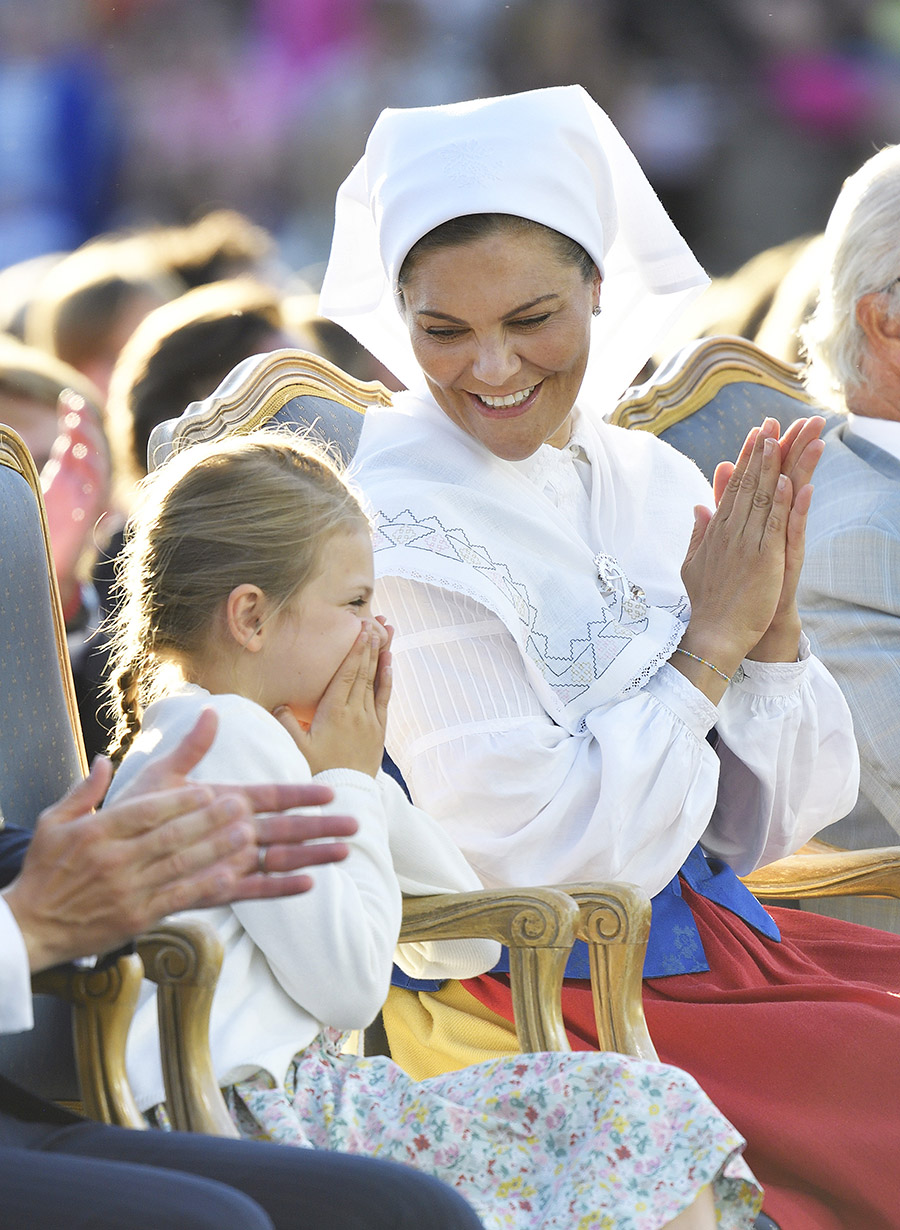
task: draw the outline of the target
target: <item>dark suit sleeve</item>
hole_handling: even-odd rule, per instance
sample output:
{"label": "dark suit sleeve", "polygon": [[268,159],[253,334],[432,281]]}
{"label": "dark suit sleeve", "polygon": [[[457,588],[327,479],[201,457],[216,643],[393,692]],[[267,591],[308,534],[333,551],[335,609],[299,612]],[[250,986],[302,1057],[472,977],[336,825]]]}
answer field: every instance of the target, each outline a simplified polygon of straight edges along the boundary
{"label": "dark suit sleeve", "polygon": [[7,825],[0,829],[0,889],[4,888],[15,879],[21,869],[24,856],[32,836],[30,831],[14,826]]}

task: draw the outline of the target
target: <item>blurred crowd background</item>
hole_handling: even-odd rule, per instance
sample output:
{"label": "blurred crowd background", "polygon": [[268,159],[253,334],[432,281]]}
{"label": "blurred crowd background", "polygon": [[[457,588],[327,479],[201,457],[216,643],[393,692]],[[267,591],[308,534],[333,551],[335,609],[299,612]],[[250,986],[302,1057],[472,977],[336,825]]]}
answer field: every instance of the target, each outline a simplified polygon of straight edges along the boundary
{"label": "blurred crowd background", "polygon": [[330,242],[335,191],[362,151],[368,131],[382,107],[433,104],[557,84],[581,83],[612,116],[714,282],[668,348],[705,333],[742,333],[783,358],[796,359],[796,327],[814,300],[818,276],[816,242],[842,181],[877,148],[900,140],[900,0],[0,0],[0,420],[22,434],[40,471],[88,751],[103,749],[109,728],[100,685],[107,660],[103,628],[124,524],[145,466],[152,427],[209,394],[244,357],[292,344],[323,355],[357,377],[398,385],[342,331],[317,316],[317,290]]}
{"label": "blurred crowd background", "polygon": [[99,231],[156,222],[184,222],[219,204],[240,210],[273,233],[286,268],[315,271],[327,254],[334,190],[362,149],[366,133],[382,107],[427,104],[554,84],[582,83],[614,118],[681,227],[712,274],[727,272],[763,248],[820,228],[844,175],[878,146],[900,137],[900,0],[0,0],[0,267],[43,252],[70,248]]}

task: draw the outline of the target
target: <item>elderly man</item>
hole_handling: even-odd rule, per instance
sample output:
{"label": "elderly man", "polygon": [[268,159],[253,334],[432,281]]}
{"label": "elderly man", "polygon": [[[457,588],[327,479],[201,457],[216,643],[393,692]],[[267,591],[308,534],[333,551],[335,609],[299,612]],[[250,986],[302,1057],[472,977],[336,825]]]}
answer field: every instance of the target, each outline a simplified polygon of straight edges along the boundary
{"label": "elderly man", "polygon": [[[97,760],[88,779],[40,817],[33,838],[23,831],[0,827],[0,923],[0,1033],[19,1032],[32,1026],[29,972],[87,953],[108,951],[171,911],[251,897],[272,897],[311,890],[313,882],[298,869],[346,857],[346,843],[313,839],[351,837],[358,827],[353,818],[287,810],[331,801],[331,789],[316,785],[211,788],[189,784],[187,776],[210,747],[216,731],[216,715],[206,710],[178,748],[142,773],[129,792],[108,808],[95,812],[109,784],[110,763]],[[134,1131],[88,1122],[0,1078],[0,1226],[58,1230],[178,1227],[182,1230],[391,1230],[478,1230],[480,1223],[463,1199],[433,1178],[400,1165],[332,1153],[177,1133]]]}
{"label": "elderly man", "polygon": [[[817,399],[843,415],[825,435],[825,452],[819,464],[807,532],[806,558],[798,595],[805,628],[815,651],[841,685],[852,711],[861,758],[861,788],[856,810],[820,835],[851,849],[900,843],[900,144],[874,154],[842,187],[825,232],[819,304],[802,335],[808,354],[807,384]],[[834,904],[844,917],[900,932],[900,902],[853,900]]]}

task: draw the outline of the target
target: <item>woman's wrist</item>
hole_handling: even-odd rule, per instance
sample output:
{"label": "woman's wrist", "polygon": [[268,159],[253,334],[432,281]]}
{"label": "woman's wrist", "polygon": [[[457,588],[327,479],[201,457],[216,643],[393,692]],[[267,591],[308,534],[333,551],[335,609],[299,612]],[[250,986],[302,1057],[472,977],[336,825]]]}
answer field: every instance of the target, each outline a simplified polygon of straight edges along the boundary
{"label": "woman's wrist", "polygon": [[742,648],[712,629],[689,624],[679,645],[669,659],[669,663],[677,670],[713,704],[717,705],[725,694],[744,656]]}
{"label": "woman's wrist", "polygon": [[729,638],[724,637],[713,629],[698,627],[690,623],[678,645],[683,654],[690,654],[715,667],[717,671],[731,680],[746,654],[746,647]]}
{"label": "woman's wrist", "polygon": [[794,662],[798,658],[802,628],[802,623],[796,607],[783,615],[776,615],[766,632],[760,640],[745,656],[751,660],[766,662]]}

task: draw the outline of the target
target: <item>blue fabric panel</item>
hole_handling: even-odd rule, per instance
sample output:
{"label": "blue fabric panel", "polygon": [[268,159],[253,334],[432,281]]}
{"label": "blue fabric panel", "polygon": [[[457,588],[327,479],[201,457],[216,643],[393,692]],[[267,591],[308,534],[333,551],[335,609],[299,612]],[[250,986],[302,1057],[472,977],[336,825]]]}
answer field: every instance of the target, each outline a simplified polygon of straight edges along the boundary
{"label": "blue fabric panel", "polygon": [[[780,942],[780,933],[773,919],[727,864],[717,859],[709,858],[698,843],[694,848],[678,874],[651,902],[652,911],[651,928],[644,968],[644,978],[651,978],[705,971],[709,968],[694,918],[681,893],[680,876],[698,894],[724,907],[773,941]],[[590,975],[588,946],[582,941],[576,941],[566,965],[565,977],[575,979],[588,979]],[[391,981],[393,985],[415,990],[434,991],[441,987],[442,981],[410,978],[395,965]],[[509,973],[509,952],[504,947],[500,960],[492,972]]]}

